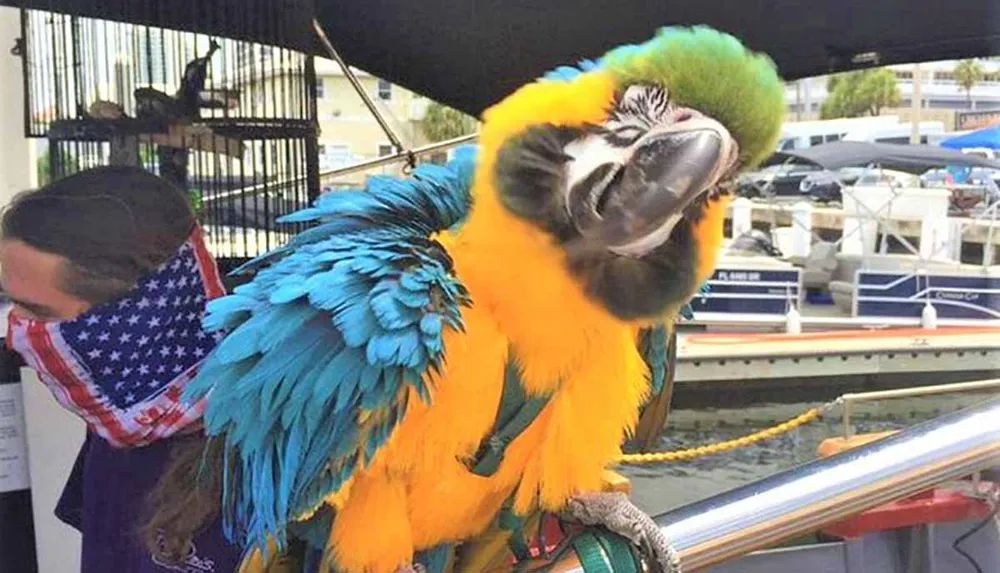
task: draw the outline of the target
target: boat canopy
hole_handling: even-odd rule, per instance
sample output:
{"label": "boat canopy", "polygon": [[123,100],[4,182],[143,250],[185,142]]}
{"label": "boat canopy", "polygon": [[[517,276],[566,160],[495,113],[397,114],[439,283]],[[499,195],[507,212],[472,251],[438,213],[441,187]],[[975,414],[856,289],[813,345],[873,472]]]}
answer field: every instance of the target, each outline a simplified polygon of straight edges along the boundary
{"label": "boat canopy", "polygon": [[995,125],[941,141],[940,145],[944,147],[955,149],[972,148],[983,148],[995,150],[1000,150],[1000,125]]}
{"label": "boat canopy", "polygon": [[[615,45],[646,40],[659,26],[706,24],[738,36],[753,49],[770,54],[787,80],[865,67],[898,63],[987,56],[1000,53],[1000,3],[995,0],[964,0],[960,2],[915,2],[911,0],[764,0],[737,2],[729,0],[587,0],[252,0],[0,0],[0,4],[202,33],[293,48],[326,56],[311,26],[314,15],[338,51],[352,65],[435,100],[475,115],[513,90],[555,66],[597,57]],[[283,27],[247,25],[254,18],[281,19]]]}
{"label": "boat canopy", "polygon": [[862,167],[873,165],[914,174],[920,174],[930,169],[948,166],[981,167],[1000,169],[1000,161],[990,160],[980,156],[932,145],[918,145],[896,144],[849,141],[838,141],[803,149],[783,151],[771,156],[763,165],[774,165],[788,162],[797,163],[810,163],[828,170],[836,170],[847,167]]}

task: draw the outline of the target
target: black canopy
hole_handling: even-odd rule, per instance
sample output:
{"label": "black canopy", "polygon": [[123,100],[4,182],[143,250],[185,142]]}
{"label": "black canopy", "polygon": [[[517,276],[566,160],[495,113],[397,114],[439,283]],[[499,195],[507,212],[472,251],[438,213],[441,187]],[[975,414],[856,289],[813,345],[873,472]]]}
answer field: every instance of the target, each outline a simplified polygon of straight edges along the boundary
{"label": "black canopy", "polygon": [[[54,11],[194,31],[291,47],[323,54],[309,25],[314,11],[334,44],[349,63],[400,85],[473,114],[552,67],[599,55],[617,44],[646,40],[660,26],[674,24],[707,24],[738,36],[753,48],[771,54],[786,80],[866,66],[1000,54],[1000,3],[996,0],[961,0],[956,2],[899,0],[252,0],[264,8],[248,10],[249,0],[0,0],[0,4]],[[247,25],[257,17],[283,22],[281,28]]]}
{"label": "black canopy", "polygon": [[835,170],[847,167],[862,167],[875,164],[885,168],[916,174],[922,173],[929,169],[952,165],[957,166],[982,167],[1000,169],[1000,162],[950,149],[929,145],[910,145],[844,141],[819,145],[805,149],[779,152],[769,158],[764,165],[782,164],[787,161],[812,163],[828,170]]}

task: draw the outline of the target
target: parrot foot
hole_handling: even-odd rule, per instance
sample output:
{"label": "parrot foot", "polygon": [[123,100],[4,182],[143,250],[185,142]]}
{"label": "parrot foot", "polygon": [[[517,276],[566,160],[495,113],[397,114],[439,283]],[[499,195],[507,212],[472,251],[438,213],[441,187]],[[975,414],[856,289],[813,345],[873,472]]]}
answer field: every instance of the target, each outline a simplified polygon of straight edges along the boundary
{"label": "parrot foot", "polygon": [[427,573],[426,568],[421,563],[416,563],[397,568],[395,573]]}
{"label": "parrot foot", "polygon": [[652,519],[629,501],[627,495],[621,492],[604,492],[578,495],[570,499],[564,512],[565,517],[588,526],[602,526],[612,532],[625,537],[641,549],[652,561],[649,565],[653,571],[665,573],[682,573],[679,555]]}

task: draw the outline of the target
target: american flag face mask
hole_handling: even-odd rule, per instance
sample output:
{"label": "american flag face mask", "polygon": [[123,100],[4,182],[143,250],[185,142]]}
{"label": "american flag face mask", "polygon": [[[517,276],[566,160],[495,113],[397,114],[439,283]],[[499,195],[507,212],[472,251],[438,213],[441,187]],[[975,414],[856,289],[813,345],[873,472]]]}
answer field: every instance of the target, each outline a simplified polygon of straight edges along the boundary
{"label": "american flag face mask", "polygon": [[200,229],[196,229],[174,256],[153,273],[142,279],[132,291],[115,301],[93,307],[84,314],[69,321],[45,321],[9,316],[7,342],[38,374],[60,404],[83,418],[90,429],[116,447],[137,447],[173,435],[197,422],[202,414],[204,403],[187,404],[180,400],[185,384],[194,377],[200,364],[217,343],[219,338],[201,330],[201,320],[207,301],[225,293],[214,261],[205,247]]}

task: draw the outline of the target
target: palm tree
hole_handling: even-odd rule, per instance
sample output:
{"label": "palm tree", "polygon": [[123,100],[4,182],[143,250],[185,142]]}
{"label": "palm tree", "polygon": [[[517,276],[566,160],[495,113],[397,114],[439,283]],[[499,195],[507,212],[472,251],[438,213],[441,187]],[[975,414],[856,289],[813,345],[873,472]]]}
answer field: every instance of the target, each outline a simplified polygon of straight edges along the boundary
{"label": "palm tree", "polygon": [[424,117],[420,123],[420,127],[427,139],[432,143],[454,138],[473,133],[477,130],[478,121],[473,117],[438,102],[431,102],[428,106]]}
{"label": "palm tree", "polygon": [[972,108],[971,89],[984,79],[984,70],[980,62],[974,59],[965,59],[957,63],[953,71],[953,73],[958,84],[967,93],[967,99],[970,109]]}

